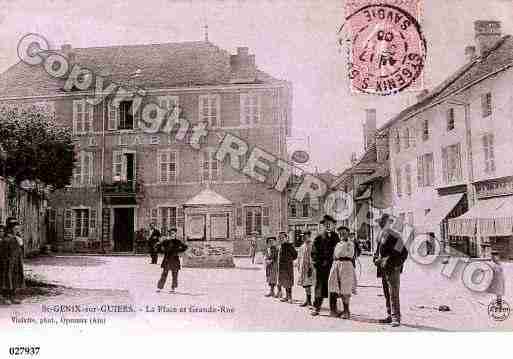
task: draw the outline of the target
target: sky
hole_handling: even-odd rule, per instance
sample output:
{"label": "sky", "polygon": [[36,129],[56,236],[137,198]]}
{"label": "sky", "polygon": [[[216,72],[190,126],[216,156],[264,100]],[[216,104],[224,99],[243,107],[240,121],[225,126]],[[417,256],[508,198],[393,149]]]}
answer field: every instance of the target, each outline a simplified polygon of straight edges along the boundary
{"label": "sky", "polygon": [[[166,0],[124,1],[72,0],[37,1],[0,0],[0,72],[16,62],[16,46],[19,39],[28,32],[36,32],[46,37],[56,49],[66,42],[75,47],[85,47],[203,40],[205,31],[204,26],[208,24],[209,41],[233,53],[240,46],[247,46],[256,56],[257,67],[275,77],[291,81],[293,85],[293,132],[289,142],[289,150],[302,149],[310,152],[310,160],[305,169],[339,173],[349,166],[352,151],[361,156],[363,149],[362,125],[366,108],[377,108],[378,127],[415,101],[417,93],[410,91],[384,97],[369,95],[358,95],[350,92],[347,77],[347,56],[338,44],[337,32],[344,20],[344,0],[246,0],[232,1],[212,0],[206,1]],[[501,20],[503,34],[513,34],[513,0],[423,0],[420,23],[427,42],[427,62],[423,73],[425,89],[433,88],[465,62],[464,51],[465,46],[474,44],[473,21],[478,20]]]}

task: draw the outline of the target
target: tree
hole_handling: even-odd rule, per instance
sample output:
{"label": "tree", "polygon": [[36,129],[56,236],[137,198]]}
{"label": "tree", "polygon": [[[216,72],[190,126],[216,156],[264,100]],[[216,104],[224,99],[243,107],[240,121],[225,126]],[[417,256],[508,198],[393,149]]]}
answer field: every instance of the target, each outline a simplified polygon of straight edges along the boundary
{"label": "tree", "polygon": [[54,114],[40,106],[21,107],[9,106],[0,109],[0,145],[6,151],[7,155],[5,166],[5,173],[7,177],[12,177],[18,185],[25,180],[44,183],[58,190],[71,183],[75,159],[73,139],[71,129],[57,125]]}

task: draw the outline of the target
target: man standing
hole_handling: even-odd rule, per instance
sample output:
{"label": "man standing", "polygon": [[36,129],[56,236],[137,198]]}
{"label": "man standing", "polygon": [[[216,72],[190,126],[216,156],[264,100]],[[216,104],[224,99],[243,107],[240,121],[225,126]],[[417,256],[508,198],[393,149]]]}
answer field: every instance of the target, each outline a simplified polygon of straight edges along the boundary
{"label": "man standing", "polygon": [[185,251],[188,247],[183,243],[179,240],[176,237],[177,230],[175,228],[171,228],[169,238],[159,243],[157,246],[158,249],[161,249],[164,254],[164,258],[162,262],[161,267],[163,270],[160,280],[158,282],[158,292],[164,288],[167,278],[169,271],[173,272],[172,273],[172,288],[170,292],[173,293],[178,286],[178,273],[181,267],[180,263],[179,254]]}
{"label": "man standing", "polygon": [[390,228],[393,222],[388,214],[384,213],[377,221],[380,228],[380,232],[378,236],[376,252],[374,254],[373,261],[377,268],[377,278],[382,277],[382,284],[387,310],[387,318],[380,320],[380,323],[387,324],[391,323],[395,327],[399,326],[401,319],[399,294],[400,284],[400,275],[402,272],[404,263],[409,253],[403,243],[397,243],[402,241],[398,233]]}
{"label": "man standing", "polygon": [[294,282],[294,267],[293,263],[297,256],[297,252],[290,240],[287,236],[287,232],[280,232],[279,237],[280,245],[278,253],[278,284],[280,288],[283,287],[286,293],[286,297],[279,299],[283,302],[293,303],[292,296],[292,289]]}
{"label": "man standing", "polygon": [[333,261],[333,256],[335,247],[339,241],[339,237],[334,231],[334,227],[336,223],[335,219],[329,215],[325,215],[320,223],[323,227],[322,233],[317,236],[313,242],[311,256],[313,266],[315,270],[315,291],[314,308],[310,315],[314,316],[318,316],[322,305],[323,299],[329,297],[330,311],[330,316],[334,317],[338,317],[337,306],[337,295],[333,293],[329,295],[328,286],[328,281],[331,268]]}
{"label": "man standing", "polygon": [[150,236],[148,242],[149,250],[151,258],[151,264],[157,264],[158,256],[158,252],[156,248],[155,249],[156,244],[160,241],[161,235],[160,231],[156,228],[155,224],[151,223],[150,226]]}

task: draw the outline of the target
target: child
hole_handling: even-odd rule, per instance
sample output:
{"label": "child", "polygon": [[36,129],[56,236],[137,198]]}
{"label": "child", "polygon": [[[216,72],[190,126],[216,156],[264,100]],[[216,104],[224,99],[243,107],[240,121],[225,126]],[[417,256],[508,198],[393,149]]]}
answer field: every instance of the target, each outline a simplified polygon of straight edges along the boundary
{"label": "child", "polygon": [[312,305],[311,296],[311,288],[313,284],[313,268],[311,260],[311,251],[312,247],[311,232],[306,230],[303,234],[303,243],[300,247],[298,251],[298,259],[297,263],[298,269],[298,278],[297,285],[304,287],[306,297],[305,301],[299,306],[304,307]]}
{"label": "child", "polygon": [[493,276],[492,281],[487,291],[488,293],[496,295],[497,302],[501,303],[505,290],[505,281],[504,276],[503,269],[500,262],[499,251],[492,250],[491,257],[491,261],[490,265],[493,271]]}

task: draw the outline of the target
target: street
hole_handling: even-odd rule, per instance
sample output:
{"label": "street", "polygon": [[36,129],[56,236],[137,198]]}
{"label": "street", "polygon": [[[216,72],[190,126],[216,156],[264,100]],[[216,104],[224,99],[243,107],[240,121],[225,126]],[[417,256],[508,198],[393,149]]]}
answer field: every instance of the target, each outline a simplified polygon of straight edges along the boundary
{"label": "street", "polygon": [[[175,294],[169,294],[170,277],[164,292],[156,293],[156,284],[161,272],[160,265],[149,265],[149,258],[140,256],[58,256],[36,258],[26,262],[26,271],[45,281],[63,286],[58,295],[26,298],[21,306],[0,306],[0,319],[5,327],[21,326],[44,330],[49,327],[85,330],[95,327],[147,330],[183,330],[302,331],[404,331],[431,330],[435,331],[468,330],[513,330],[513,317],[500,323],[488,317],[487,307],[491,297],[487,295],[471,295],[456,276],[451,281],[440,274],[440,269],[434,266],[421,266],[408,259],[401,281],[401,304],[403,321],[401,327],[393,328],[376,322],[385,315],[385,305],[380,284],[375,275],[375,270],[368,256],[360,257],[362,271],[359,280],[358,294],[352,297],[351,320],[328,318],[327,299],[320,317],[311,317],[308,310],[298,306],[304,299],[303,288],[293,287],[294,305],[279,302],[276,298],[264,298],[266,290],[264,265],[252,264],[248,258],[237,258],[235,269],[209,269],[183,268],[179,276],[179,288]],[[82,312],[70,312],[70,306],[67,313],[45,312],[57,305],[82,305]],[[15,310],[19,316],[31,317],[37,322],[44,318],[51,322],[44,325],[19,321],[13,324],[12,315]],[[512,305],[511,283],[506,282],[506,301]],[[511,265],[505,264],[505,278],[510,278],[513,271]],[[440,305],[448,305],[451,311],[445,312],[437,311]],[[91,310],[84,314],[84,307],[96,307],[96,313]],[[85,325],[80,322],[84,318],[93,319]]]}

